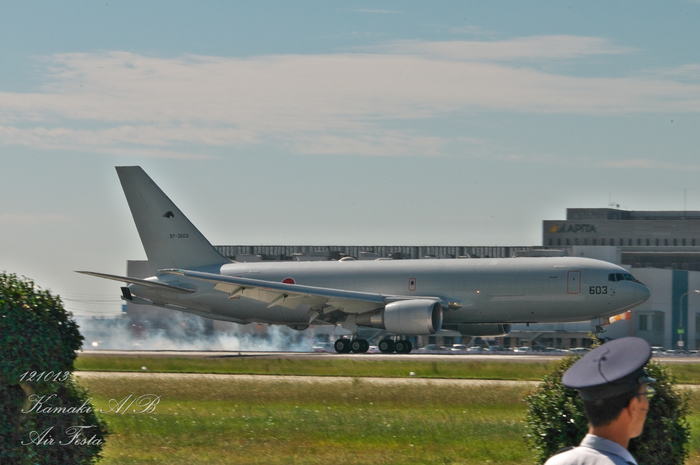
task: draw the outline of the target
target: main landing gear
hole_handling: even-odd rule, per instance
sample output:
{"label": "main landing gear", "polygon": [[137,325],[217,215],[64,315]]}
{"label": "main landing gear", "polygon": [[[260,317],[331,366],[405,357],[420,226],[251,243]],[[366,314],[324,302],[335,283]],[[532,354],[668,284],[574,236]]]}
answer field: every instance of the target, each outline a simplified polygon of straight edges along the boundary
{"label": "main landing gear", "polygon": [[[346,337],[343,337],[336,340],[334,344],[335,351],[338,353],[366,353],[369,348],[369,343],[366,339],[356,338],[351,339]],[[383,353],[390,353],[407,354],[412,351],[412,343],[405,339],[401,339],[398,337],[388,337],[381,340],[378,345],[379,350]]]}
{"label": "main landing gear", "polygon": [[380,341],[378,345],[379,350],[383,353],[391,353],[395,352],[399,354],[409,354],[412,350],[412,343],[408,340],[396,337],[394,338],[385,338]]}
{"label": "main landing gear", "polygon": [[357,338],[351,339],[344,337],[335,341],[334,346],[337,353],[347,353],[351,352],[356,353],[366,353],[369,348],[369,342],[366,340]]}

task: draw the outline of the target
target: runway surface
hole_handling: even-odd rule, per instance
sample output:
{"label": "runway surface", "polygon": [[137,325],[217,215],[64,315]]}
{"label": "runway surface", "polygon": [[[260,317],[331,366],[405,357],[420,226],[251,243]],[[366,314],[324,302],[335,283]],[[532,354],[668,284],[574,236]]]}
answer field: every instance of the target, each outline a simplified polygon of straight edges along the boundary
{"label": "runway surface", "polygon": [[[193,379],[200,380],[205,379],[239,381],[277,382],[306,383],[354,383],[359,378],[342,376],[338,377],[334,376],[253,375],[235,374],[178,373],[119,372],[103,372],[77,371],[73,373],[75,377],[87,379],[111,379],[115,380],[127,378],[134,379],[165,380],[181,379],[179,380]],[[411,377],[395,378],[362,377],[362,382],[374,385],[422,385],[426,386],[438,384],[443,385],[452,385],[456,387],[471,386],[496,386],[537,385],[537,381],[487,380],[462,379],[424,378]]]}
{"label": "runway surface", "polygon": [[[561,359],[565,355],[529,354],[463,354],[437,353],[385,354],[379,353],[351,354],[297,352],[228,351],[175,351],[171,350],[157,351],[129,350],[84,350],[79,352],[79,356],[94,357],[142,357],[175,358],[236,358],[245,357],[265,359],[278,359],[283,358],[300,360],[329,359],[397,360],[446,361],[497,361],[506,362],[537,363],[553,361]],[[696,356],[654,356],[653,360],[668,364],[700,364],[700,357]]]}
{"label": "runway surface", "polygon": [[[247,357],[265,360],[284,358],[298,360],[360,359],[367,360],[406,360],[456,362],[481,361],[496,361],[518,363],[537,363],[554,361],[561,359],[563,355],[497,354],[348,354],[324,353],[273,352],[221,351],[138,351],[116,350],[87,350],[79,352],[81,357],[115,357],[202,358],[242,358]],[[149,379],[154,381],[172,379],[203,379],[239,381],[307,383],[348,383],[357,382],[358,377],[338,376],[255,375],[239,374],[175,373],[127,372],[109,372],[75,371],[74,377],[88,379],[110,379],[115,380],[127,378]],[[458,387],[475,386],[493,386],[538,385],[537,381],[424,378],[407,376],[399,378],[362,377],[358,379],[371,385],[445,385]],[[657,361],[670,364],[685,363],[700,363],[700,359],[694,356],[675,356],[671,357],[653,357]],[[700,385],[682,385],[678,387],[696,390],[700,389]]]}
{"label": "runway surface", "polygon": [[[430,387],[434,385],[460,387],[502,386],[537,386],[540,381],[514,380],[447,379],[443,378],[425,378],[413,377],[393,378],[330,376],[261,375],[229,374],[187,373],[115,372],[75,371],[72,375],[79,379],[105,379],[116,382],[122,379],[134,379],[147,380],[155,382],[170,380],[208,380],[277,383],[323,383],[346,384],[356,383],[358,379],[362,382],[374,386],[388,386],[405,385]],[[700,389],[700,385],[682,384],[677,388],[696,390]]]}

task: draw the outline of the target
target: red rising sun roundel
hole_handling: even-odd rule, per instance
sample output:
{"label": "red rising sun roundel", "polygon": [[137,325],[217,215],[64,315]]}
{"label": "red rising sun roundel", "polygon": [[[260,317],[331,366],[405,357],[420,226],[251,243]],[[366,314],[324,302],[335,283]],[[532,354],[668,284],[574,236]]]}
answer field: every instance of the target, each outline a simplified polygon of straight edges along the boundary
{"label": "red rising sun roundel", "polygon": [[282,283],[289,284],[295,284],[295,280],[292,278],[290,277],[283,279]]}

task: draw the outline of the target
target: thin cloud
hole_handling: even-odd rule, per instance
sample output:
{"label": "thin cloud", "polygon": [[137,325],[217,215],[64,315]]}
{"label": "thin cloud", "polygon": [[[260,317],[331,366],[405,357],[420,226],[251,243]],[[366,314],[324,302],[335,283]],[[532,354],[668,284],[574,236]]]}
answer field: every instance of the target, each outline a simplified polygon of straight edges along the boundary
{"label": "thin cloud", "polygon": [[648,75],[660,78],[671,78],[686,81],[700,81],[700,64],[696,63],[692,64],[688,64],[672,68],[664,68],[657,70],[648,71]]}
{"label": "thin cloud", "polygon": [[368,9],[358,9],[352,11],[360,13],[381,14],[403,14],[405,13],[393,10]]}
{"label": "thin cloud", "polygon": [[293,142],[293,148],[298,153],[315,155],[326,154],[342,154],[376,156],[414,155],[425,156],[438,156],[442,154],[443,139],[436,137],[412,135],[397,131],[380,134],[364,134],[351,136],[326,134],[301,138],[296,138]]}
{"label": "thin cloud", "polygon": [[413,54],[458,60],[473,60],[477,61],[492,60],[521,60],[544,59],[579,58],[589,56],[631,54],[639,51],[630,47],[618,46],[603,38],[560,35],[558,36],[540,36],[494,41],[445,41],[431,42],[419,40],[411,40],[395,41],[390,43],[358,48],[358,50],[386,54]]}
{"label": "thin cloud", "polygon": [[672,170],[675,171],[696,171],[700,170],[700,165],[688,164],[670,163],[647,159],[628,159],[615,161],[611,160],[601,162],[601,166],[611,168],[634,169]]}
{"label": "thin cloud", "polygon": [[55,214],[25,214],[27,213],[20,214],[4,213],[0,215],[0,224],[7,226],[19,227],[36,226],[59,223],[65,223],[69,221],[69,217],[65,215]]}
{"label": "thin cloud", "polygon": [[495,37],[501,34],[493,31],[486,30],[478,26],[462,26],[460,27],[452,27],[446,28],[448,32],[457,35],[468,35],[486,37]]}
{"label": "thin cloud", "polygon": [[700,112],[700,84],[674,78],[673,74],[629,77],[577,77],[544,72],[523,65],[522,59],[572,59],[597,55],[632,53],[632,49],[617,46],[605,40],[585,37],[558,36],[491,42],[458,41],[452,42],[400,41],[364,50],[371,53],[345,53],[306,55],[271,55],[241,58],[186,55],[173,58],[152,57],[126,52],[59,54],[44,58],[48,68],[45,85],[31,93],[0,92],[0,143],[35,147],[92,151],[110,153],[115,151],[190,158],[197,147],[220,147],[266,143],[281,144],[298,153],[319,154],[409,155],[421,152],[430,155],[440,154],[451,141],[422,130],[400,130],[401,123],[484,112],[509,112],[527,114],[619,115],[662,112],[693,113]]}
{"label": "thin cloud", "polygon": [[158,126],[150,125],[124,125],[104,129],[86,130],[78,130],[68,127],[45,128],[47,127],[21,128],[0,126],[0,138],[9,144],[31,146],[35,146],[42,140],[48,149],[50,145],[59,145],[70,144],[96,146],[111,146],[116,142],[139,145],[168,146],[174,142],[183,142],[215,146],[226,146],[256,143],[255,137],[247,131],[234,128],[224,128],[198,127],[190,123]]}

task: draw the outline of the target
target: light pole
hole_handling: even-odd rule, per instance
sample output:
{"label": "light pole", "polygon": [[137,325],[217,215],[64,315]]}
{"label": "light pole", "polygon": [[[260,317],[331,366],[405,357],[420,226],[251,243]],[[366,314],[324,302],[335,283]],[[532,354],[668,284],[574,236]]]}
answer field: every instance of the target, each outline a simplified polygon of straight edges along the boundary
{"label": "light pole", "polygon": [[686,305],[683,309],[682,302],[683,297],[687,297],[689,293],[693,292],[696,293],[700,293],[700,290],[695,290],[686,292],[680,296],[679,300],[680,320],[678,330],[678,340],[677,342],[679,349],[686,350],[685,343],[687,337],[685,329],[685,325],[687,324],[687,313],[688,301],[686,298]]}

